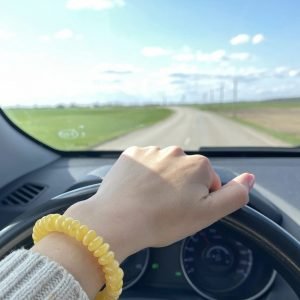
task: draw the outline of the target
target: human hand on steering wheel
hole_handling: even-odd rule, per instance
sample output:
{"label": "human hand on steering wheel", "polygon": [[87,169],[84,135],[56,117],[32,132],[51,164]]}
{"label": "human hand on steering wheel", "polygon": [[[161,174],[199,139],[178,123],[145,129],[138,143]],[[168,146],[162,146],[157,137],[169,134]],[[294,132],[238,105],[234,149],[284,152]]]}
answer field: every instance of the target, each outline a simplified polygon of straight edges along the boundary
{"label": "human hand on steering wheel", "polygon": [[[221,218],[247,204],[248,200],[248,194],[254,183],[254,175],[245,173],[241,175],[222,187],[218,176],[213,169],[208,159],[200,155],[186,155],[181,148],[172,146],[164,149],[153,147],[140,148],[136,147],[129,148],[123,153],[102,182],[101,186],[97,193],[86,201],[79,202],[71,206],[64,214],[78,220],[82,223],[93,229],[109,243],[117,258],[120,262],[130,255],[146,247],[158,247],[165,246],[203,229]],[[84,248],[80,248],[77,243],[59,234],[51,234],[38,243],[33,250],[48,256],[60,263],[75,276],[90,297],[96,294],[99,289],[99,281],[104,280],[98,277],[99,271],[93,257],[90,257]],[[53,251],[53,244],[58,250]],[[67,251],[69,255],[64,255]]]}

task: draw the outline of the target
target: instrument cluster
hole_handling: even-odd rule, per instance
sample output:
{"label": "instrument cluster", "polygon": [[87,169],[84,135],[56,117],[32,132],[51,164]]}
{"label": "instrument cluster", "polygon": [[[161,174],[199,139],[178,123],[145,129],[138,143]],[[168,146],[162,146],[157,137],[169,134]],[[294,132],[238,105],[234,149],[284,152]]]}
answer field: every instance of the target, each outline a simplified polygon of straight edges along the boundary
{"label": "instrument cluster", "polygon": [[[135,284],[142,286],[157,285],[167,285],[171,283],[170,273],[172,273],[177,286],[187,287],[182,283],[184,282],[199,295],[206,299],[212,300],[216,299],[220,300],[227,299],[253,300],[258,298],[268,290],[275,279],[276,273],[256,250],[248,246],[245,242],[240,240],[237,236],[220,224],[217,223],[169,247],[157,249],[146,249],[129,257],[122,265],[125,274],[124,281],[124,290],[134,288]],[[174,277],[180,277],[181,281]],[[151,258],[153,252],[155,252]]]}

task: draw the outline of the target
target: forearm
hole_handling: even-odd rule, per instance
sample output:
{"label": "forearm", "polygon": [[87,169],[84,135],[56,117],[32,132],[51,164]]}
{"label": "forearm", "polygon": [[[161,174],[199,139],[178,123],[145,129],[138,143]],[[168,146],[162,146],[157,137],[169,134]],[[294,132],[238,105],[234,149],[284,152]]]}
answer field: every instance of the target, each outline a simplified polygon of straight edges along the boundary
{"label": "forearm", "polygon": [[97,293],[104,283],[103,276],[99,265],[96,260],[86,248],[77,241],[66,235],[59,233],[51,233],[35,245],[31,250],[45,256],[61,265],[66,270],[77,280],[90,299],[94,299]]}
{"label": "forearm", "polygon": [[[62,266],[78,281],[89,297],[90,299],[94,299],[96,294],[104,284],[104,276],[102,272],[101,267],[91,252],[84,246],[74,238],[72,238],[62,233],[51,233],[37,243],[31,250],[37,252],[48,257]],[[123,241],[122,232],[120,228],[117,224],[116,217],[109,212],[105,210],[105,204],[103,207],[103,213],[99,214],[97,219],[93,216],[93,212],[89,210],[94,206],[89,203],[93,200],[88,200],[79,203],[69,208],[65,213],[66,216],[76,219],[82,224],[87,225],[90,229],[94,229],[98,235],[102,236],[105,243],[109,244],[111,249],[115,254],[116,259],[121,263],[128,255],[132,254],[131,247],[125,247]]]}
{"label": "forearm", "polygon": [[[104,284],[104,277],[101,268],[96,259],[87,248],[75,239],[68,236],[62,233],[54,232],[49,234],[32,247],[30,251],[26,250],[20,250],[14,252],[1,261],[0,266],[0,299],[59,299],[63,298],[72,299],[94,299],[97,293]],[[128,237],[119,237],[123,233],[118,227],[114,217],[107,211],[94,222],[90,220],[91,215],[89,201],[84,201],[77,205],[73,206],[67,210],[66,215],[77,219],[82,223],[95,230],[99,235],[103,235],[105,242],[110,244],[112,249],[115,253],[116,257],[120,263],[131,253],[131,248],[122,246],[122,241]]]}
{"label": "forearm", "polygon": [[53,299],[88,300],[88,297],[79,284],[70,273],[65,270],[62,266],[46,257],[28,250],[21,249],[12,253],[3,259],[0,263],[0,299],[10,300],[11,299],[41,299],[45,300],[49,299]]}

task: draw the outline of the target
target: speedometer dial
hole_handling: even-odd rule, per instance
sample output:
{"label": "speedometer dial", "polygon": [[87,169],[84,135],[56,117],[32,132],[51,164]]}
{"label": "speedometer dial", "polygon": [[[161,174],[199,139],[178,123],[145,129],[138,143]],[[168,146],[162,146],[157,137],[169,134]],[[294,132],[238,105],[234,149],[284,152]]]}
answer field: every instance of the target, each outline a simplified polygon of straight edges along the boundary
{"label": "speedometer dial", "polygon": [[130,256],[123,262],[121,266],[124,272],[124,276],[123,280],[124,282],[123,289],[125,290],[137,283],[144,273],[148,264],[149,258],[149,249],[145,249],[141,251]]}
{"label": "speedometer dial", "polygon": [[239,241],[226,236],[215,226],[212,226],[199,232],[185,240],[182,246],[181,259],[181,263],[185,276],[194,289],[203,296],[208,299],[221,299],[240,286],[249,276],[253,263],[253,255],[252,251]]}

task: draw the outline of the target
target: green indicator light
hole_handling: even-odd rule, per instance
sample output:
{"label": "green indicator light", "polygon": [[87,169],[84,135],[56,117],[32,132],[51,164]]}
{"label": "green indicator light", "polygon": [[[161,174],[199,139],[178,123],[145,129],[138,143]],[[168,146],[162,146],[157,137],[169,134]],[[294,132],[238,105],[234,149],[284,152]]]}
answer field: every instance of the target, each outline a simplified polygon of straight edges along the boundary
{"label": "green indicator light", "polygon": [[157,263],[153,263],[152,265],[152,269],[155,270],[159,269],[159,264]]}
{"label": "green indicator light", "polygon": [[175,274],[176,277],[181,277],[182,275],[183,274],[179,271],[175,272]]}

